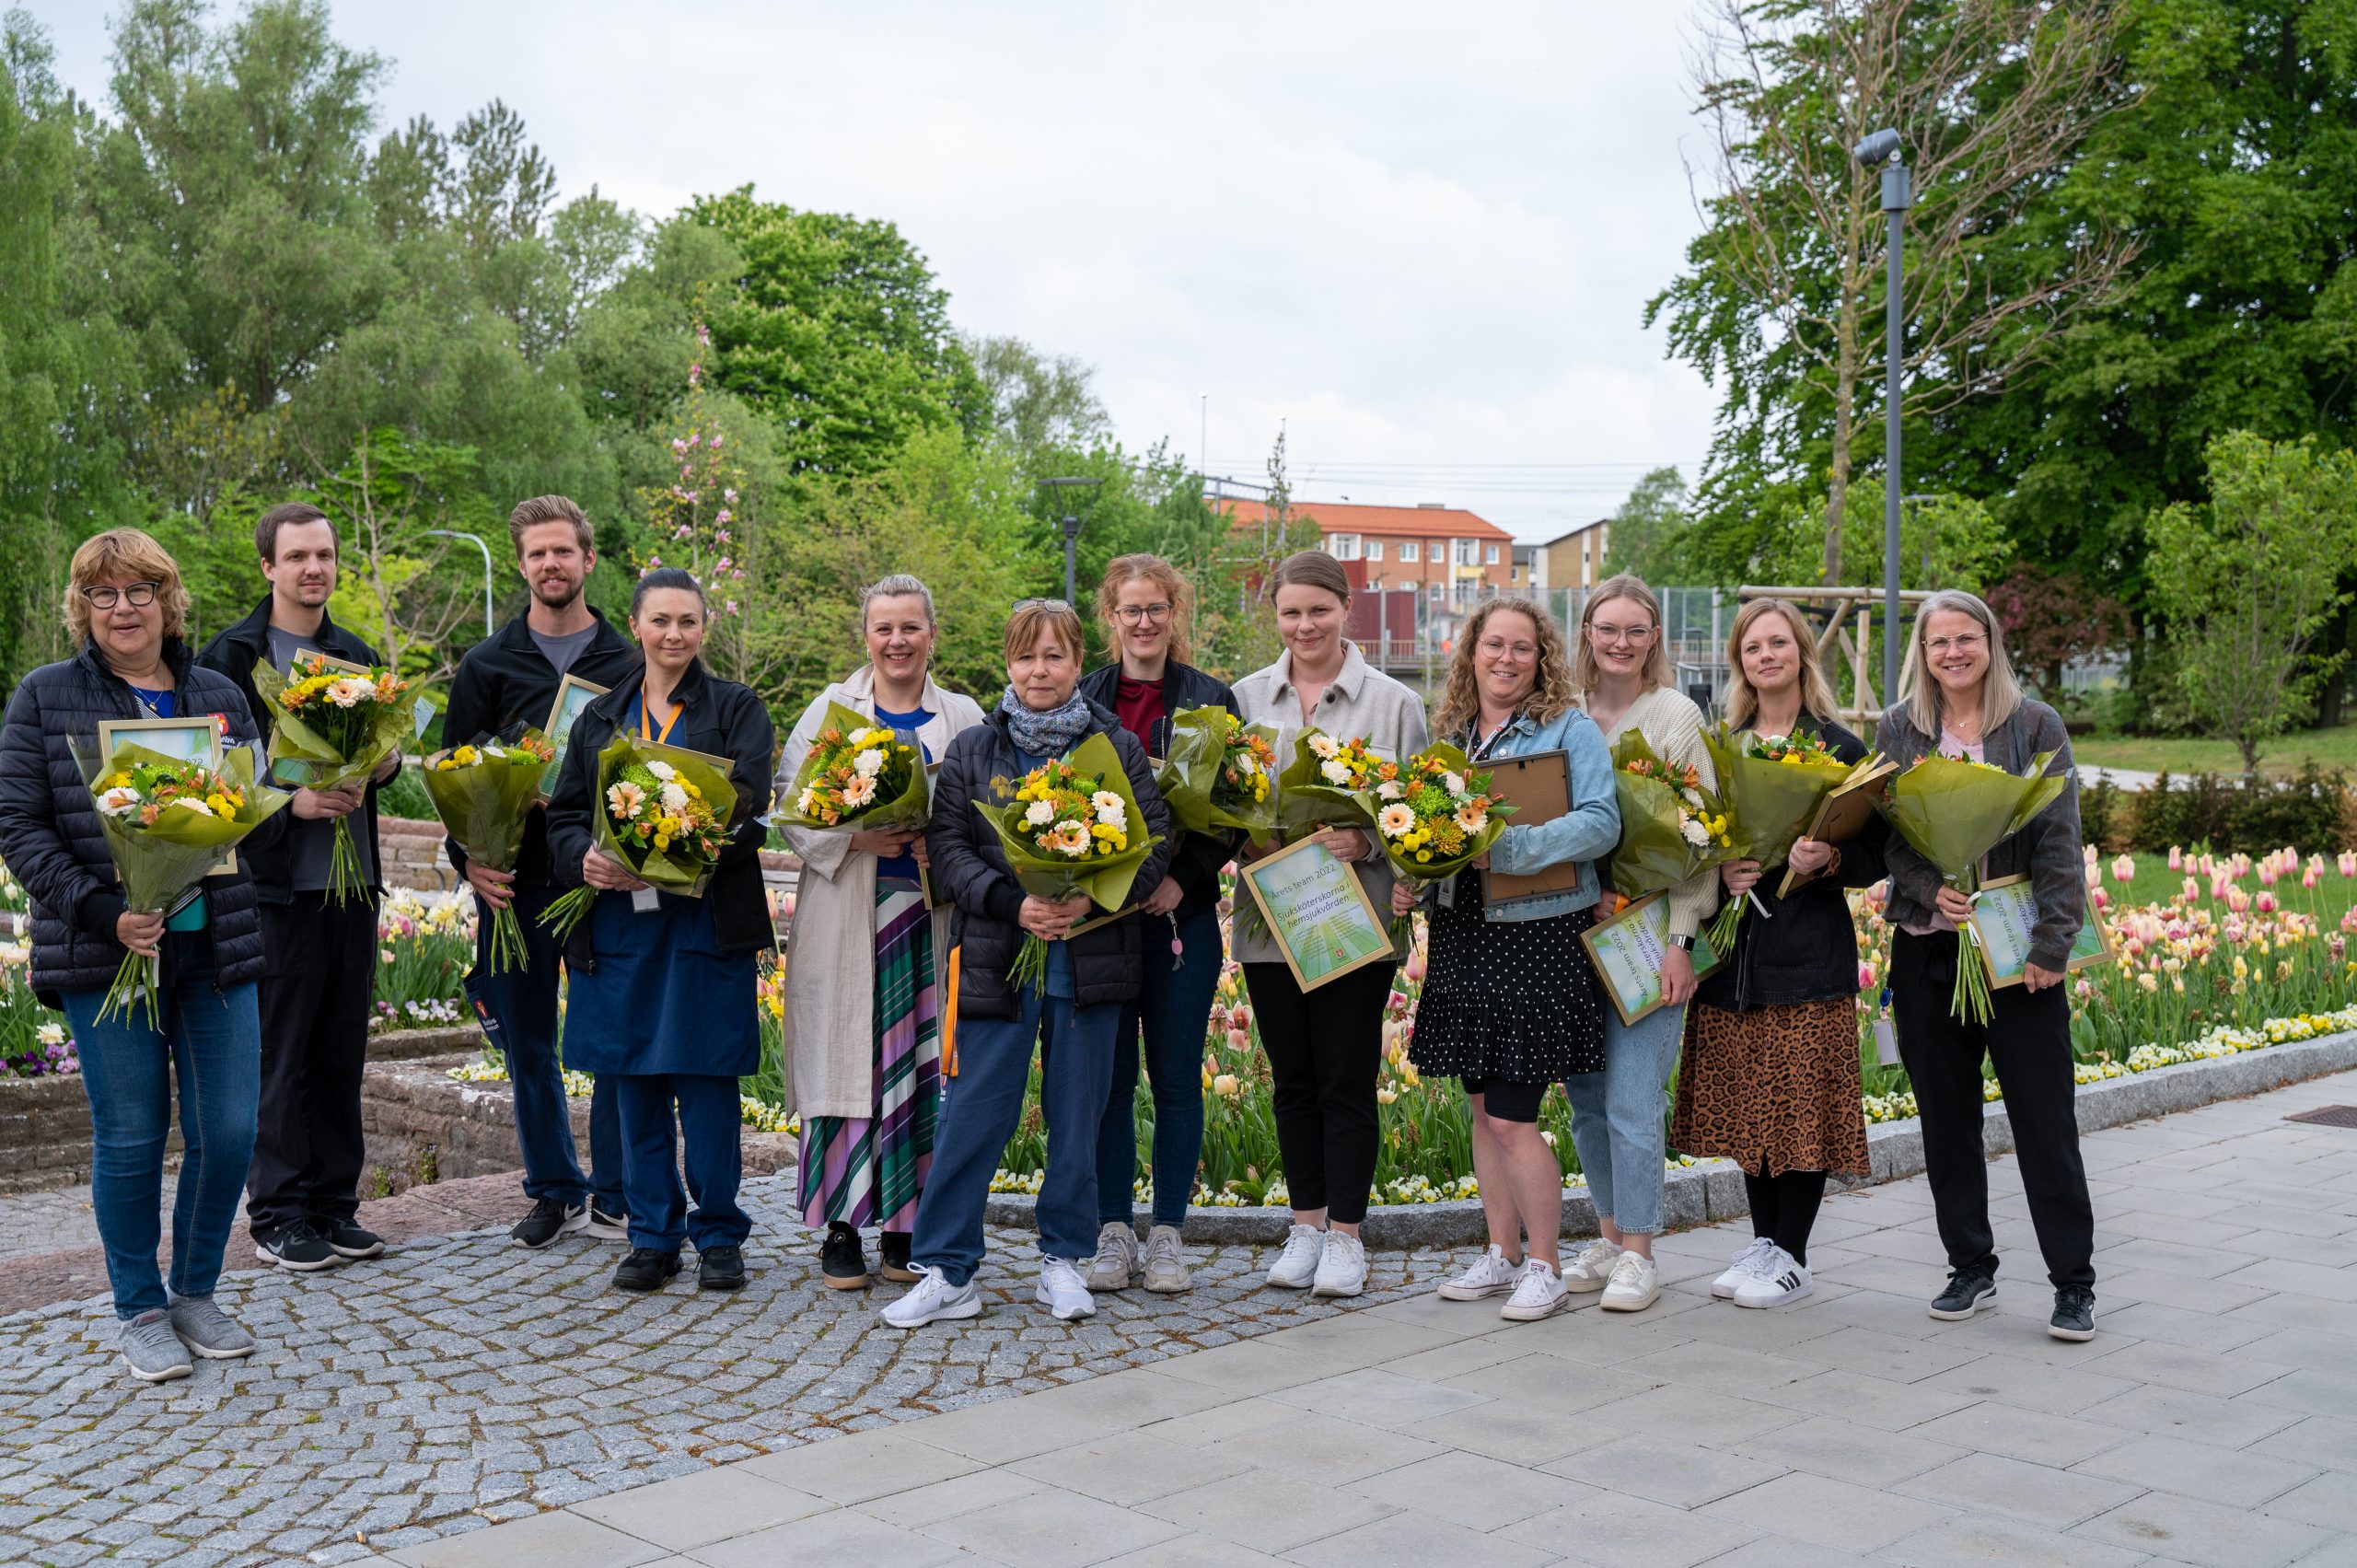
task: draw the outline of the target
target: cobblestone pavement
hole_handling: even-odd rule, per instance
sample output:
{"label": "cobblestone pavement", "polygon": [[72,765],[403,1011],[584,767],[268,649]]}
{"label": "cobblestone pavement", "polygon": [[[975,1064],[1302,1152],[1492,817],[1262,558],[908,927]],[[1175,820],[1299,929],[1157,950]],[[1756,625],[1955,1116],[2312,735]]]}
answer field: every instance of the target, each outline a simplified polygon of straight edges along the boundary
{"label": "cobblestone pavement", "polygon": [[[90,1187],[87,1184],[76,1187],[0,1196],[0,1260],[98,1245],[99,1237],[90,1201]],[[161,1212],[168,1226],[170,1208],[169,1176]]]}
{"label": "cobblestone pavement", "polygon": [[[991,1310],[958,1333],[906,1335],[879,1328],[873,1314],[889,1289],[836,1293],[819,1284],[815,1253],[799,1248],[790,1178],[749,1180],[751,1286],[734,1297],[680,1287],[644,1299],[607,1288],[619,1247],[568,1237],[549,1253],[524,1252],[493,1230],[410,1241],[380,1260],[311,1277],[250,1272],[226,1277],[218,1298],[263,1342],[252,1361],[200,1364],[193,1378],[145,1388],[122,1376],[103,1298],[0,1318],[0,1560],[74,1564],[110,1555],[195,1564],[341,1561],[761,1455],[1331,1317],[1338,1308],[1257,1288],[1253,1249],[1196,1249],[1197,1288],[1178,1298],[1109,1295],[1097,1318],[1065,1326],[1030,1305],[1032,1238],[994,1231],[983,1277]],[[1427,1288],[1446,1260],[1439,1254],[1376,1255],[1371,1304]]]}

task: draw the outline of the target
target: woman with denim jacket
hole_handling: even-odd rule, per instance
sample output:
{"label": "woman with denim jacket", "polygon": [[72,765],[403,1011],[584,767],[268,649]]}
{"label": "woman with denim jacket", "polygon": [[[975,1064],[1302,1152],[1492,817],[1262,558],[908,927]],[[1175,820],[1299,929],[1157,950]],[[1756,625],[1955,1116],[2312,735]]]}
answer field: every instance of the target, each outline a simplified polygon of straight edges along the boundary
{"label": "woman with denim jacket", "polygon": [[[1485,1256],[1439,1289],[1444,1299],[1468,1301],[1508,1294],[1500,1316],[1517,1322],[1545,1318],[1569,1302],[1558,1252],[1562,1191],[1560,1162],[1536,1123],[1549,1084],[1603,1068],[1606,1002],[1579,937],[1592,923],[1598,885],[1594,862],[1616,844],[1620,826],[1608,749],[1594,722],[1574,704],[1570,662],[1556,625],[1527,599],[1506,598],[1488,601],[1471,616],[1457,643],[1434,728],[1478,761],[1550,751],[1566,752],[1571,810],[1548,822],[1509,826],[1475,868],[1525,876],[1570,862],[1578,880],[1566,890],[1492,902],[1484,875],[1459,875],[1439,889],[1430,928],[1430,966],[1410,1056],[1419,1072],[1460,1078],[1470,1104],[1473,1162],[1491,1238]],[[1412,887],[1395,883],[1392,908],[1403,913],[1418,901]]]}

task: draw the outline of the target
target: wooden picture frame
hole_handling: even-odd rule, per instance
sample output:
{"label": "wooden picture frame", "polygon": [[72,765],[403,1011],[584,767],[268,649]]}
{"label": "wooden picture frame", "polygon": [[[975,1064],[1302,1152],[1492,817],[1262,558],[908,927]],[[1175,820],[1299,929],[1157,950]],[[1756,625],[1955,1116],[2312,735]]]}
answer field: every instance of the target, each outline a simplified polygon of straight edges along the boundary
{"label": "wooden picture frame", "polygon": [[[1276,942],[1297,987],[1306,993],[1367,965],[1396,960],[1388,919],[1377,911],[1353,865],[1338,859],[1312,836],[1256,861],[1237,863],[1238,881],[1248,889]],[[1326,864],[1309,872],[1332,907],[1331,916],[1341,923],[1331,935],[1350,938],[1350,947],[1334,948],[1306,969],[1298,942],[1306,933],[1287,930],[1287,923],[1279,918],[1280,902],[1289,915],[1295,913],[1289,896],[1278,900],[1263,885],[1271,872],[1305,855],[1314,859],[1290,868],[1298,875],[1318,860]],[[1322,929],[1323,921],[1309,930]]]}
{"label": "wooden picture frame", "polygon": [[[1870,759],[1867,770],[1827,796],[1801,837],[1838,844],[1856,839],[1874,814],[1889,779],[1898,771],[1896,763],[1878,758]],[[1787,865],[1776,894],[1779,899],[1787,898],[1797,889],[1819,878],[1827,872],[1805,877]]]}
{"label": "wooden picture frame", "polygon": [[[100,720],[97,731],[99,749],[103,757],[110,757],[118,741],[131,741],[177,760],[202,763],[217,772],[223,758],[222,726],[218,714],[191,714],[183,716],[126,720]],[[200,729],[204,732],[205,745],[160,745],[146,738],[174,735],[186,737]],[[207,876],[215,877],[235,875],[238,865],[234,847]]]}
{"label": "wooden picture frame", "polygon": [[[1648,942],[1666,943],[1667,915],[1665,892],[1655,891],[1633,900],[1610,920],[1596,923],[1581,934],[1581,942],[1612,1006],[1625,1027],[1634,1024],[1664,1005],[1658,994],[1659,954],[1647,955],[1644,949]],[[1633,1006],[1617,970],[1633,962],[1656,979],[1652,999]],[[1697,981],[1714,972],[1724,963],[1703,934],[1697,934],[1691,957]],[[1657,923],[1663,930],[1656,938],[1650,928]],[[1662,911],[1657,919],[1649,912],[1657,906]]]}
{"label": "wooden picture frame", "polygon": [[[2026,941],[2016,941],[2018,923],[2011,920],[1999,932],[2008,961],[2002,972],[1990,940],[1991,927],[1981,921],[1980,896],[1995,892],[2013,903],[2018,901],[2008,890],[2029,886],[2032,878],[2026,874],[2018,874],[1987,881],[1975,896],[1974,925],[1982,939],[1974,946],[1992,991],[2026,983]],[[2083,903],[2083,924],[2065,970],[2066,973],[2117,961],[2119,950],[2107,922],[2089,897]],[[2022,966],[2014,966],[2011,957],[2017,946],[2022,949]]]}
{"label": "wooden picture frame", "polygon": [[568,674],[561,678],[549,714],[540,728],[554,749],[554,755],[544,770],[540,791],[544,798],[551,796],[563,764],[572,729],[587,705],[611,690]]}
{"label": "wooden picture frame", "polygon": [[289,664],[302,660],[318,660],[324,664],[327,668],[366,677],[375,673],[368,666],[343,659],[313,648],[301,648],[296,650]]}

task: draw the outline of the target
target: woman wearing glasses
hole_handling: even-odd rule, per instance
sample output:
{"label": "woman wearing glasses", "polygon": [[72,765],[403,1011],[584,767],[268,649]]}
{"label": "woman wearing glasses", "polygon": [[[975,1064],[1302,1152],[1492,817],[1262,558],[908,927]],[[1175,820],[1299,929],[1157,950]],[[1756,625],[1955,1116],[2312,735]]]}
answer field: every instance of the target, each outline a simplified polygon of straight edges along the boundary
{"label": "woman wearing glasses", "polygon": [[[1384,1016],[1398,961],[1367,965],[1306,993],[1296,984],[1273,936],[1257,923],[1233,938],[1271,1070],[1276,1132],[1294,1216],[1288,1238],[1268,1272],[1269,1284],[1341,1297],[1363,1293],[1367,1272],[1360,1234],[1376,1168],[1379,1124],[1376,1093]],[[1423,706],[1415,692],[1370,666],[1345,634],[1351,587],[1340,563],[1320,550],[1291,555],[1275,568],[1270,588],[1283,652],[1276,662],[1239,680],[1235,694],[1243,718],[1276,726],[1280,762],[1292,759],[1300,732],[1313,727],[1339,739],[1365,738],[1378,755],[1399,761],[1423,748],[1428,738]],[[1315,836],[1339,859],[1351,864],[1378,910],[1388,905],[1393,877],[1368,833],[1356,829],[1325,829]]]}
{"label": "woman wearing glasses", "polygon": [[[928,910],[921,877],[928,857],[921,828],[838,833],[784,830],[802,862],[788,983],[793,1024],[791,1084],[802,1125],[798,1191],[806,1227],[824,1230],[820,1277],[830,1289],[863,1289],[870,1281],[860,1229],[879,1227],[880,1271],[886,1279],[911,1283],[911,1240],[918,1198],[931,1165],[940,1090],[941,977],[946,976],[949,910]],[[973,700],[938,688],[928,670],[937,629],[930,589],[915,576],[893,575],[864,590],[860,621],[869,661],[812,700],[786,742],[779,776],[789,779],[799,770],[832,702],[915,741],[928,764],[938,761],[957,735],[982,721]]]}
{"label": "woman wearing glasses", "polygon": [[[1575,1144],[1596,1208],[1601,1235],[1564,1265],[1563,1281],[1573,1292],[1601,1291],[1603,1309],[1635,1312],[1652,1305],[1660,1292],[1651,1240],[1663,1223],[1666,1086],[1678,1056],[1687,1004],[1697,988],[1690,955],[1696,935],[1717,905],[1718,876],[1713,868],[1667,890],[1669,950],[1661,975],[1663,1005],[1632,1025],[1608,1017],[1604,1068],[1566,1077]],[[1634,729],[1670,767],[1695,767],[1706,790],[1715,784],[1712,764],[1701,744],[1700,708],[1670,685],[1671,672],[1662,645],[1660,602],[1642,580],[1623,573],[1595,587],[1583,612],[1574,674],[1586,711],[1603,730],[1608,748]]]}
{"label": "woman wearing glasses", "polygon": [[[32,986],[40,1001],[66,1014],[79,1054],[93,1130],[92,1202],[106,1257],[123,1358],[133,1376],[150,1383],[190,1376],[192,1358],[246,1357],[256,1344],[212,1299],[255,1141],[260,1067],[259,981],[265,958],[253,885],[244,867],[205,879],[203,890],[169,914],[130,912],[74,747],[95,747],[100,722],[195,716],[221,726],[224,745],[257,747],[258,735],[239,690],[226,678],[195,664],[183,637],[189,598],[173,558],[140,529],[116,528],[87,540],[72,556],[63,613],[76,655],[27,674],[8,701],[0,741],[0,857],[30,895]],[[158,1010],[99,1019],[101,1004],[127,952],[160,960]],[[169,1289],[157,1267],[159,1195],[176,1080],[183,1147],[172,1217]],[[284,830],[282,812],[249,834],[248,845],[266,844]]]}
{"label": "woman wearing glasses", "polygon": [[2056,1295],[2049,1331],[2060,1340],[2086,1341],[2094,1336],[2093,1212],[2078,1144],[2065,974],[2083,919],[2084,892],[2076,778],[2068,735],[2054,710],[2022,694],[1987,605],[1971,594],[1948,589],[1930,596],[1919,609],[1907,671],[1910,699],[1885,712],[1877,734],[1877,749],[1904,768],[1935,751],[2021,772],[2038,754],[2052,751],[2047,771],[2070,781],[2054,803],[1984,857],[1984,878],[2028,874],[2038,912],[2023,985],[1995,991],[1992,1019],[1984,1027],[1951,1015],[1956,963],[1967,962],[1956,931],[1971,913],[1970,901],[1895,834],[1886,848],[1891,881],[1887,915],[1896,926],[1889,982],[1899,1048],[1920,1109],[1926,1168],[1952,1278],[1930,1308],[1933,1318],[1958,1320],[1994,1302],[1996,1264],[1981,1137],[1984,1054],[1994,1066],[2012,1126],[2030,1215]]}
{"label": "woman wearing glasses", "polygon": [[[1618,842],[1619,819],[1609,753],[1594,722],[1574,705],[1571,661],[1555,624],[1527,598],[1499,598],[1477,610],[1460,634],[1434,727],[1480,761],[1551,751],[1565,753],[1571,809],[1548,822],[1509,826],[1472,872],[1440,886],[1431,921],[1430,963],[1410,1052],[1420,1071],[1461,1079],[1471,1112],[1472,1157],[1492,1243],[1483,1258],[1439,1288],[1443,1298],[1466,1302],[1505,1294],[1502,1318],[1537,1321],[1562,1308],[1570,1298],[1560,1274],[1562,1187],[1561,1165],[1537,1124],[1548,1084],[1604,1065],[1606,1001],[1579,938],[1591,924],[1599,885],[1594,864]],[[1487,873],[1527,876],[1569,864],[1574,879],[1558,890],[1494,898]],[[1399,882],[1391,894],[1395,913],[1415,906],[1415,890]]]}
{"label": "woman wearing glasses", "polygon": [[[1097,1158],[1097,1250],[1086,1277],[1090,1290],[1121,1290],[1134,1283],[1158,1294],[1185,1291],[1191,1280],[1180,1254],[1180,1238],[1200,1156],[1203,1125],[1201,1064],[1209,1014],[1225,960],[1217,912],[1221,870],[1233,854],[1230,836],[1183,835],[1159,886],[1138,889],[1143,946],[1147,956],[1138,999],[1124,1005],[1116,1028],[1111,1081],[1098,1132]],[[1154,760],[1167,756],[1173,714],[1188,709],[1237,706],[1228,686],[1187,663],[1192,593],[1178,572],[1155,554],[1131,554],[1111,561],[1098,588],[1097,611],[1118,656],[1081,680],[1080,694],[1111,713]],[[1144,1062],[1154,1102],[1152,1227],[1141,1252],[1132,1220],[1136,1142],[1134,1099],[1144,1034]],[[1166,945],[1176,950],[1176,964],[1160,960]]]}

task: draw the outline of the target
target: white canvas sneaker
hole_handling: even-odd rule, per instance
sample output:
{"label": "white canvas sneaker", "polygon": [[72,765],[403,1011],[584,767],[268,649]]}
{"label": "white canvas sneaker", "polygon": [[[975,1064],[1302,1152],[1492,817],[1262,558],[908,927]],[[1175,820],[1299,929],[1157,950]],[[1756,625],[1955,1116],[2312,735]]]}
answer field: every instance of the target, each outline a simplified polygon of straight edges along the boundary
{"label": "white canvas sneaker", "polygon": [[1805,1297],[1814,1291],[1811,1272],[1780,1247],[1772,1247],[1755,1274],[1738,1286],[1732,1300],[1738,1307],[1767,1308]]}
{"label": "white canvas sneaker", "polygon": [[1094,1315],[1095,1305],[1079,1269],[1072,1260],[1052,1258],[1044,1260],[1035,1293],[1036,1303],[1049,1307],[1054,1318],[1068,1321]]}
{"label": "white canvas sneaker", "polygon": [[1469,1302],[1515,1290],[1522,1278],[1524,1263],[1507,1261],[1500,1246],[1492,1245],[1482,1257],[1457,1275],[1438,1287],[1438,1295],[1446,1300]]}
{"label": "white canvas sneaker", "polygon": [[1511,1298],[1501,1307],[1500,1318],[1511,1321],[1534,1321],[1542,1319],[1565,1307],[1571,1300],[1571,1293],[1565,1288],[1556,1269],[1536,1258],[1527,1260]]}
{"label": "white canvas sneaker", "polygon": [[962,1286],[951,1283],[941,1268],[929,1266],[923,1270],[919,1281],[906,1294],[882,1307],[879,1319],[888,1327],[911,1330],[937,1320],[971,1318],[982,1312],[977,1284],[971,1280]]}
{"label": "white canvas sneaker", "polygon": [[1612,1311],[1639,1311],[1654,1304],[1659,1295],[1657,1267],[1653,1260],[1627,1250],[1613,1267],[1599,1304],[1603,1309]]}
{"label": "white canvas sneaker", "polygon": [[1129,1287],[1137,1268],[1139,1253],[1135,1233],[1130,1225],[1120,1221],[1107,1221],[1100,1228],[1097,1249],[1086,1272],[1086,1285],[1088,1290],[1118,1291]]}
{"label": "white canvas sneaker", "polygon": [[1282,1288],[1305,1289],[1311,1285],[1321,1260],[1327,1232],[1318,1227],[1298,1223],[1291,1227],[1283,1249],[1267,1272],[1266,1283]]}
{"label": "white canvas sneaker", "polygon": [[1368,1273],[1364,1246],[1356,1236],[1329,1229],[1314,1277],[1313,1295],[1331,1297],[1354,1296],[1363,1293]]}
{"label": "white canvas sneaker", "polygon": [[1598,1238],[1588,1243],[1563,1261],[1561,1276],[1567,1289],[1577,1294],[1603,1290],[1621,1255],[1621,1250],[1616,1244]]}
{"label": "white canvas sneaker", "polygon": [[1735,1256],[1730,1267],[1713,1280],[1711,1288],[1713,1297],[1731,1300],[1741,1283],[1756,1274],[1767,1253],[1774,1249],[1775,1243],[1767,1237],[1755,1237],[1747,1246]]}

